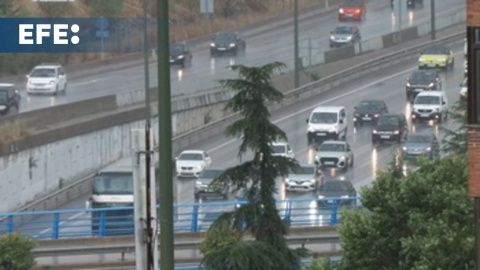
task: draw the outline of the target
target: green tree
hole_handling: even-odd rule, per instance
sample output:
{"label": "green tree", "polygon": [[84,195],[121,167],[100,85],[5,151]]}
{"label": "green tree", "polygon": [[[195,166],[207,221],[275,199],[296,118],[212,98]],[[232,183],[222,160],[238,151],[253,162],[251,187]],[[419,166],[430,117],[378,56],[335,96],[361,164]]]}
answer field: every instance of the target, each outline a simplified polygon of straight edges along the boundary
{"label": "green tree", "polygon": [[7,234],[0,236],[0,270],[29,270],[35,263],[35,258],[32,252],[36,245],[36,242],[32,239],[24,237],[17,233],[13,233],[11,234]]}
{"label": "green tree", "polygon": [[[277,62],[258,67],[232,66],[232,70],[239,72],[239,78],[219,81],[223,88],[233,91],[234,95],[227,103],[225,109],[239,114],[243,117],[226,128],[226,135],[232,137],[241,139],[238,155],[241,159],[248,153],[252,153],[253,158],[227,170],[214,181],[231,184],[234,192],[241,190],[246,190],[247,203],[232,212],[221,215],[209,230],[214,235],[215,223],[227,224],[242,235],[247,232],[254,237],[255,241],[237,241],[224,245],[211,245],[208,250],[204,250],[204,265],[209,269],[224,269],[239,270],[243,269],[282,270],[299,269],[300,263],[299,258],[295,252],[288,248],[285,237],[288,232],[286,224],[279,216],[274,196],[276,192],[275,183],[277,177],[284,176],[291,170],[298,165],[295,160],[284,157],[276,157],[272,156],[271,142],[279,140],[287,140],[286,134],[270,121],[270,114],[267,106],[268,102],[278,102],[282,100],[283,94],[272,86],[271,78],[276,71],[281,69],[286,65]],[[210,242],[208,232],[204,244]]]}
{"label": "green tree", "polygon": [[[467,194],[467,163],[464,157],[453,157],[440,159],[433,162],[423,162],[418,170],[405,176],[396,175],[390,171],[379,173],[371,188],[365,188],[361,190],[362,203],[365,209],[355,210],[342,210],[342,217],[343,222],[338,229],[343,250],[343,259],[337,269],[357,269],[361,270],[378,269],[394,270],[429,269],[472,269],[474,261],[474,222],[472,201]],[[325,270],[329,268],[317,268]]]}
{"label": "green tree", "polygon": [[91,7],[92,12],[92,16],[97,17],[103,16],[104,17],[116,17],[120,16],[123,10],[124,6],[124,1],[122,0],[84,0],[84,1],[87,5]]}
{"label": "green tree", "polygon": [[467,148],[467,134],[466,129],[467,119],[466,114],[467,104],[465,100],[458,100],[452,107],[449,111],[449,115],[450,119],[454,120],[457,125],[459,126],[454,129],[442,128],[445,132],[445,136],[443,140],[443,151],[449,154],[464,156],[466,156]]}
{"label": "green tree", "polygon": [[0,3],[0,18],[5,17],[20,17],[25,16],[27,15],[24,9],[19,5],[15,5],[16,0],[1,0]]}
{"label": "green tree", "polygon": [[321,259],[317,259],[313,260],[311,264],[305,267],[304,266],[304,270],[332,270],[336,269],[333,263],[327,258],[319,258]]}

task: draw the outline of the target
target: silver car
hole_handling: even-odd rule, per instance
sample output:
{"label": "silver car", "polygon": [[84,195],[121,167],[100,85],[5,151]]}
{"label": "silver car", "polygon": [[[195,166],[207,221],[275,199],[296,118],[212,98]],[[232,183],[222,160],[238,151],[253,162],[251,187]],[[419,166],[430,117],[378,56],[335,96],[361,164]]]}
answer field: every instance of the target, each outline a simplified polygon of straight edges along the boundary
{"label": "silver car", "polygon": [[216,196],[220,196],[224,199],[228,199],[229,187],[227,184],[222,183],[218,183],[212,184],[212,182],[222,174],[226,170],[215,168],[207,168],[200,173],[195,183],[194,191],[195,199],[197,200],[202,199],[205,197]]}
{"label": "silver car", "polygon": [[361,39],[360,31],[359,31],[358,27],[354,26],[337,26],[334,30],[330,32],[330,37],[329,42],[330,48],[346,46],[360,41]]}
{"label": "silver car", "polygon": [[317,166],[313,165],[301,165],[294,170],[284,179],[285,187],[286,191],[316,191],[323,183],[324,177],[320,170],[317,170]]}
{"label": "silver car", "polygon": [[348,167],[353,167],[354,163],[354,154],[350,146],[347,142],[343,141],[325,141],[317,148],[317,152],[315,158],[315,162],[318,166],[323,167],[330,167],[348,170]]}

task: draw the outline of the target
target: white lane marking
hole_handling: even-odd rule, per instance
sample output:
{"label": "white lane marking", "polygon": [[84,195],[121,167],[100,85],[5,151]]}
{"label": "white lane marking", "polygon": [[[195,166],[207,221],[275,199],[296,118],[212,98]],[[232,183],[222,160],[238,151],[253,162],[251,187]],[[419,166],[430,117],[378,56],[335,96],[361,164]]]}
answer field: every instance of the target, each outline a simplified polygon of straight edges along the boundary
{"label": "white lane marking", "polygon": [[81,82],[74,82],[70,83],[70,86],[79,86],[91,84],[97,83],[99,80],[97,79],[95,79],[93,80]]}
{"label": "white lane marking", "polygon": [[[87,213],[83,211],[82,211],[70,217],[65,220],[60,222],[59,225],[59,230],[61,230],[61,226],[65,224],[66,223],[70,222],[75,219]],[[47,233],[52,230],[52,228],[48,228],[35,235],[34,239],[35,238],[39,237]]]}

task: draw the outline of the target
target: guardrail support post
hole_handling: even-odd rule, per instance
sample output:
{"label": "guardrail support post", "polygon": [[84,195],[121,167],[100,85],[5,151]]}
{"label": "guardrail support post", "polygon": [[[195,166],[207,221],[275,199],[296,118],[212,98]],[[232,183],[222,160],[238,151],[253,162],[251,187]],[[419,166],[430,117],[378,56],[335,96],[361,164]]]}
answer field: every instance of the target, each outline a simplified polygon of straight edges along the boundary
{"label": "guardrail support post", "polygon": [[53,240],[57,240],[59,238],[60,222],[60,213],[56,212],[55,211],[54,215],[52,231],[52,238]]}
{"label": "guardrail support post", "polygon": [[337,223],[338,208],[339,200],[334,200],[333,204],[332,205],[332,209],[330,223],[331,226],[336,225]]}
{"label": "guardrail support post", "polygon": [[195,204],[193,207],[192,211],[191,224],[191,232],[197,232],[198,230],[198,215],[199,205]]}
{"label": "guardrail support post", "polygon": [[[287,201],[284,215],[284,220],[285,224],[290,224],[291,217],[291,213],[292,203],[291,201]],[[290,225],[289,226],[290,228]]]}
{"label": "guardrail support post", "polygon": [[101,238],[105,236],[106,226],[106,212],[105,210],[98,212],[100,213],[99,218],[98,235]]}
{"label": "guardrail support post", "polygon": [[9,215],[8,218],[7,222],[6,233],[12,233],[13,231],[14,226],[13,225],[14,216],[13,215]]}

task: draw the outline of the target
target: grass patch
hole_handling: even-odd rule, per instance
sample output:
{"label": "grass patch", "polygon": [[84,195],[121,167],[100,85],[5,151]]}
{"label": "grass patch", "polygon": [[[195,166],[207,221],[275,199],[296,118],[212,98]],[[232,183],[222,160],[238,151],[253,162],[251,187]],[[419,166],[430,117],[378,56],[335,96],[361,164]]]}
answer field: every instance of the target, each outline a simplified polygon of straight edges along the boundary
{"label": "grass patch", "polygon": [[5,147],[3,146],[7,146],[12,142],[17,141],[26,138],[30,133],[30,132],[27,126],[24,122],[21,122],[16,120],[14,121],[7,121],[0,124],[0,146]]}

